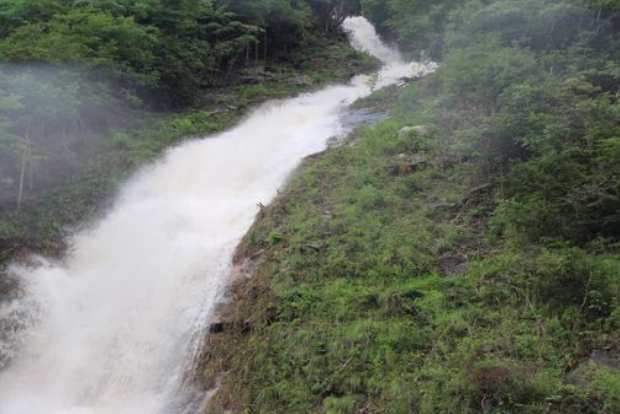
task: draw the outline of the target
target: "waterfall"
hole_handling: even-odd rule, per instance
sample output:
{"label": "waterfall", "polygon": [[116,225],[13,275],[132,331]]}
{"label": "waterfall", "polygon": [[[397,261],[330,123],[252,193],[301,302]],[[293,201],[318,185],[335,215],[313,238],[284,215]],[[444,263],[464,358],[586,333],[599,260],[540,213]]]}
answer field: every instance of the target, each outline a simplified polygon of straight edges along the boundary
{"label": "waterfall", "polygon": [[[368,78],[359,75],[349,84],[328,87],[321,91],[263,105],[238,126],[221,134],[191,141],[171,149],[157,162],[141,170],[121,188],[114,204],[96,223],[69,238],[67,255],[59,261],[36,257],[24,264],[14,263],[8,271],[23,285],[24,296],[0,307],[1,326],[11,326],[10,318],[17,318],[15,335],[0,335],[0,352],[12,355],[11,362],[0,375],[0,414],[173,414],[185,412],[183,407],[191,400],[192,390],[183,384],[185,375],[227,282],[233,250],[252,223],[259,203],[268,204],[304,157],[325,149],[328,138],[347,133],[340,116],[347,105],[371,93]],[[376,55],[387,64],[379,76],[381,86],[396,82],[400,76],[414,75],[416,66],[404,63],[398,52],[382,44],[370,23],[362,18],[350,18],[345,24],[355,47]]]}
{"label": "waterfall", "polygon": [[363,17],[353,17],[346,19],[343,25],[346,32],[348,32],[350,41],[352,46],[357,49],[368,53],[376,57],[387,64],[403,64],[403,60],[399,51],[386,45],[377,34],[376,29],[368,20]]}

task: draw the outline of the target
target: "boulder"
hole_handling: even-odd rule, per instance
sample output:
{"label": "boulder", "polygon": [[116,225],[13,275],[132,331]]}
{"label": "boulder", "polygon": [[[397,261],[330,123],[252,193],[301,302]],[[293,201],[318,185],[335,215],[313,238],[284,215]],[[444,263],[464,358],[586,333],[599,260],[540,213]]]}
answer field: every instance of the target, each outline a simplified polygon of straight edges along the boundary
{"label": "boulder", "polygon": [[327,146],[330,148],[338,147],[342,145],[344,141],[344,139],[343,137],[333,136],[327,139]]}
{"label": "boulder", "polygon": [[405,138],[413,133],[414,133],[418,135],[425,135],[428,133],[428,129],[426,126],[422,125],[419,125],[415,126],[411,126],[403,127],[403,128],[399,130],[398,135],[399,138]]}
{"label": "boulder", "polygon": [[232,321],[222,318],[216,318],[211,322],[209,330],[210,335],[211,334],[216,334],[225,332],[226,330],[230,328],[234,325]]}
{"label": "boulder", "polygon": [[399,159],[398,164],[388,167],[389,170],[392,175],[399,176],[407,175],[416,171],[422,166],[426,163],[424,156],[420,154],[407,155],[403,154],[400,154],[396,157]]}

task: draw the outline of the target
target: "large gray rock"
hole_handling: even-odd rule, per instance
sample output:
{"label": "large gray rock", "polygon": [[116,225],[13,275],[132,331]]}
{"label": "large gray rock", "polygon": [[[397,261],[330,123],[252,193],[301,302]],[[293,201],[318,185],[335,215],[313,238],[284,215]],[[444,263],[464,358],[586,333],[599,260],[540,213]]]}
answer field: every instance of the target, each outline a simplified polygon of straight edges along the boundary
{"label": "large gray rock", "polygon": [[419,126],[408,126],[401,129],[398,133],[399,138],[405,138],[412,134],[422,135],[426,135],[428,133],[428,129],[426,126],[422,125],[417,125]]}
{"label": "large gray rock", "polygon": [[403,176],[414,172],[426,164],[426,161],[424,156],[420,154],[414,154],[410,155],[404,154],[400,154],[396,157],[398,158],[397,164],[389,166],[388,169],[391,174],[397,176]]}

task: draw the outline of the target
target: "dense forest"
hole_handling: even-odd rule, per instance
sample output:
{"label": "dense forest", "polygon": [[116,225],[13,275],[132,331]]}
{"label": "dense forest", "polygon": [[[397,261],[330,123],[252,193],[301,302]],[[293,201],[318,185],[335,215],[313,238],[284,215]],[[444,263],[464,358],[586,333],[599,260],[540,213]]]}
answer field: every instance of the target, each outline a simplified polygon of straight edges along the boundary
{"label": "dense forest", "polygon": [[38,249],[54,242],[64,226],[82,218],[137,166],[157,155],[174,141],[188,136],[221,130],[243,115],[244,109],[258,100],[289,95],[332,79],[345,80],[359,70],[341,63],[357,61],[359,65],[375,64],[346,46],[340,26],[345,16],[357,10],[355,5],[342,1],[306,0],[139,0],[0,0],[0,212],[0,261],[5,250],[29,244]]}
{"label": "dense forest", "polygon": [[285,0],[239,1],[93,0],[2,0],[0,4],[0,189],[0,202],[20,207],[27,189],[49,185],[50,180],[74,171],[66,167],[88,153],[88,136],[124,121],[126,112],[137,107],[168,108],[186,106],[200,97],[202,88],[230,83],[244,69],[264,64],[266,60],[286,59],[294,50],[305,47],[313,38],[335,34],[344,16],[350,11],[344,3],[333,1],[295,1]]}
{"label": "dense forest", "polygon": [[620,3],[611,1],[541,0],[363,0],[363,14],[374,21],[386,38],[396,42],[409,57],[441,62],[437,72],[404,87],[381,91],[359,105],[390,110],[391,120],[356,132],[348,146],[332,149],[307,163],[276,203],[261,215],[238,252],[238,266],[258,267],[252,279],[235,286],[229,331],[211,337],[205,377],[209,385],[214,372],[231,370],[210,412],[303,413],[620,413],[620,138]]}
{"label": "dense forest", "polygon": [[[424,105],[439,105],[432,109],[436,127],[441,130],[436,150],[478,164],[482,181],[500,183],[502,202],[493,218],[497,232],[510,229],[523,234],[531,241],[558,240],[580,245],[600,241],[614,242],[620,234],[620,200],[618,196],[618,98],[620,91],[620,43],[618,13],[620,5],[614,2],[608,4],[585,2],[506,1],[502,2],[442,2],[441,6],[414,2],[390,2],[392,9],[400,12],[385,23],[404,47],[415,47],[441,59],[445,67],[429,85],[418,91],[430,97]],[[405,110],[413,112],[421,100],[417,98]]]}

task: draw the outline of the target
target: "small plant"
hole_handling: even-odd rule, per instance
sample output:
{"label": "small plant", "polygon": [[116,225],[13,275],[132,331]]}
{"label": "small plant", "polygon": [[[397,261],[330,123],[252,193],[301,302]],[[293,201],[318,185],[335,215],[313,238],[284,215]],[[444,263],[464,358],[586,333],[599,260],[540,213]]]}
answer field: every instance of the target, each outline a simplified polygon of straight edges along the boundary
{"label": "small plant", "polygon": [[281,232],[275,229],[269,233],[268,238],[269,244],[274,245],[279,243],[283,240],[283,236]]}
{"label": "small plant", "polygon": [[355,412],[356,404],[355,399],[351,396],[345,396],[343,397],[329,397],[325,399],[323,403],[324,413],[327,414],[351,414]]}

